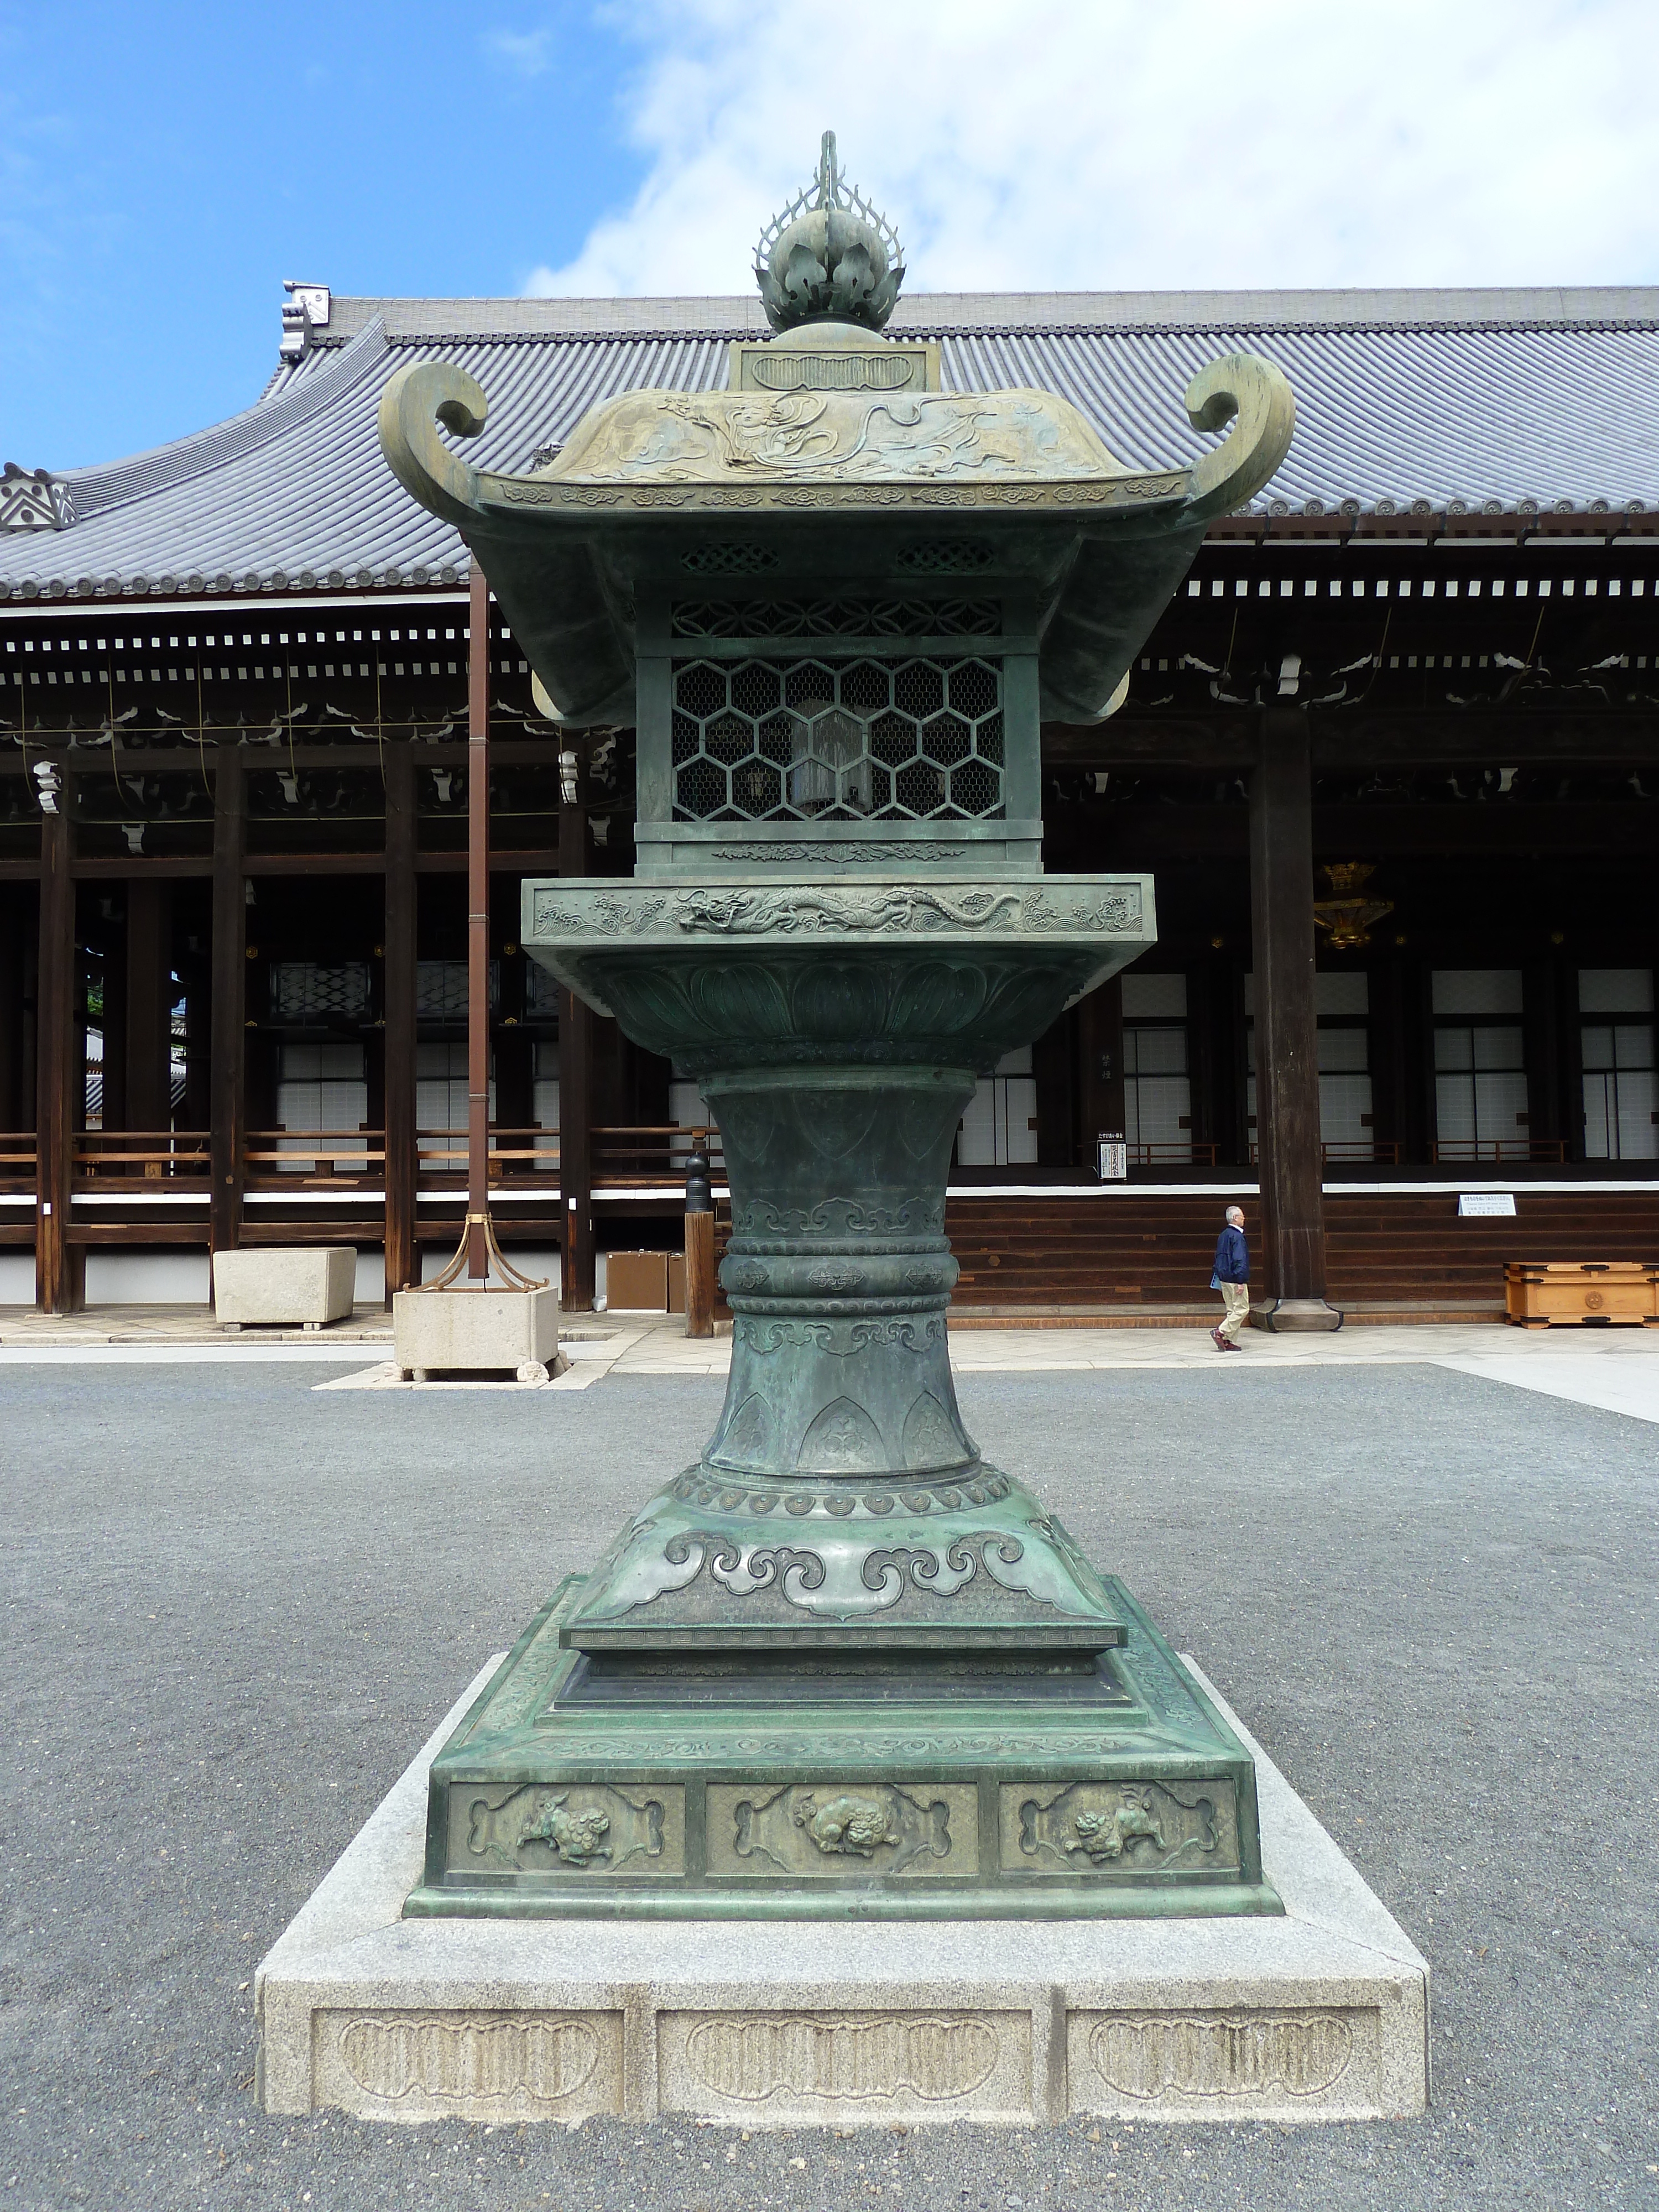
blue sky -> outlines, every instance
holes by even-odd
[[[283,278],[324,281],[343,293],[515,293],[538,263],[575,254],[593,221],[634,190],[646,164],[617,126],[626,55],[620,41],[580,9],[500,21],[500,43],[477,34],[472,9],[385,0],[192,4],[192,0],[0,0],[0,274],[6,308],[0,346],[0,460],[64,466],[110,458],[182,434],[252,403],[275,364]]]
[[[739,291],[760,222],[811,171],[821,128],[835,125],[850,174],[901,226],[914,290],[1659,283],[1658,0],[842,0],[829,15],[781,0],[0,0],[0,459],[63,467],[116,457],[198,428],[252,403],[275,364],[283,277],[326,283],[341,293],[451,295]]]

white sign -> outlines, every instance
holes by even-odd
[[[1127,1144],[1123,1139],[1102,1138],[1098,1143],[1099,1164],[1098,1171],[1101,1180],[1127,1180]]]
[[[1458,1211],[1460,1217],[1514,1217],[1516,1212],[1514,1193],[1465,1193],[1459,1195]]]

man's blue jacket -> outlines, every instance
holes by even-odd
[[[1230,1224],[1224,1228],[1218,1241],[1213,1271],[1216,1279],[1222,1283],[1247,1284],[1249,1280],[1249,1263],[1246,1241],[1242,1231]]]

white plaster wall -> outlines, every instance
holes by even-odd
[[[532,1279],[544,1279],[556,1293],[560,1286],[560,1255],[557,1248],[541,1249],[506,1246],[507,1257],[516,1269]],[[428,1283],[442,1273],[453,1252],[452,1245],[440,1248],[424,1247],[422,1256],[422,1282]],[[600,1255],[599,1266],[603,1269],[604,1261]]]
[[[0,1305],[33,1306],[35,1294],[35,1264],[33,1251],[8,1250],[0,1253]]]
[[[210,1304],[211,1293],[209,1255],[203,1248],[185,1250],[106,1249],[90,1248],[87,1255],[85,1297],[87,1304]]]

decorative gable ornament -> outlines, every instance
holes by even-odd
[[[28,472],[14,462],[9,462],[0,475],[0,528],[13,530],[63,530],[75,521],[75,509],[69,487],[44,469]]]

